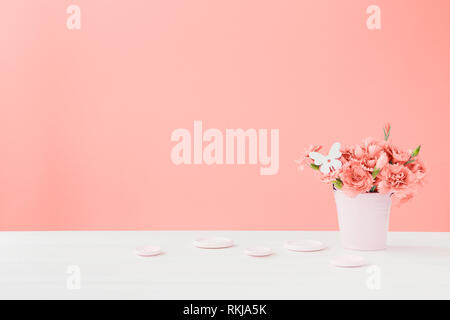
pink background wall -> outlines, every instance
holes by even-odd
[[[369,135],[382,137],[382,126],[386,120],[392,122],[392,140],[406,149],[422,143],[422,156],[429,170],[428,183],[419,196],[400,208],[392,208],[391,231],[450,231],[450,122],[450,1],[373,0],[369,1],[230,0],[224,1],[196,0],[66,0],[13,0],[0,3],[0,230],[145,229],[290,229],[333,230],[338,227],[332,192],[308,171],[298,174],[294,161],[309,143],[331,145],[335,140],[350,145]],[[259,166],[176,166],[170,161],[171,133],[176,128],[192,128],[193,120],[203,120],[204,128],[280,128],[280,169],[277,176],[259,176]],[[369,31],[366,26],[366,9],[371,3],[381,6],[382,30]],[[69,31],[66,27],[66,7],[72,3],[81,6],[81,30]]]

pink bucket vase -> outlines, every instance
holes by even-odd
[[[386,244],[389,222],[391,203],[391,198],[390,194],[369,193],[360,194],[355,197],[350,197],[340,190],[334,190],[334,193],[338,215],[340,234],[342,244],[345,248],[355,250],[381,250],[386,249]]]

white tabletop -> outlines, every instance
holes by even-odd
[[[351,252],[341,249],[337,232],[296,231],[94,231],[62,232],[0,232],[0,299],[111,299],[332,299],[395,299],[399,298],[450,299],[450,233],[389,233],[388,250],[375,252],[364,252],[350,251],[366,258],[370,265],[362,268],[338,268],[330,265],[329,260],[341,254]],[[286,251],[283,247],[284,242],[292,239],[314,239],[324,241],[329,246],[325,251],[307,253]],[[223,249],[200,249],[192,246],[192,240],[204,236],[224,236],[234,239],[234,247]],[[145,258],[135,255],[134,248],[144,244],[160,245],[164,251],[163,255]],[[257,245],[269,246],[276,252],[273,256],[261,258],[251,257],[244,254],[245,248]]]

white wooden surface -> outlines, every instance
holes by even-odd
[[[337,232],[269,231],[93,231],[74,232],[0,232],[0,299],[9,299],[190,299],[328,299],[332,298],[381,299],[411,298],[450,299],[450,233],[390,233],[388,250],[376,252],[352,252],[364,256],[371,264],[364,268],[344,269],[331,266],[328,261],[334,256],[347,252],[340,247]],[[315,239],[323,241],[330,247],[325,251],[310,253],[290,252],[283,248],[284,241],[295,239]],[[211,250],[199,249],[192,246],[192,241],[196,236],[226,236],[235,240],[236,245],[232,248]],[[143,244],[161,245],[165,253],[159,256],[144,258],[136,256],[133,251],[135,247]],[[244,253],[244,248],[255,245],[268,245],[276,252],[274,256],[263,258],[248,257]],[[80,289],[67,288],[68,268],[71,264],[80,268]]]

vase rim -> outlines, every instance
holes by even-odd
[[[389,199],[392,195],[392,193],[385,193],[371,192],[367,192],[365,193],[361,193],[356,195],[355,197],[389,197]],[[346,194],[341,190],[339,190],[333,187],[333,192],[335,193],[337,192],[342,194],[348,197],[353,198]]]

